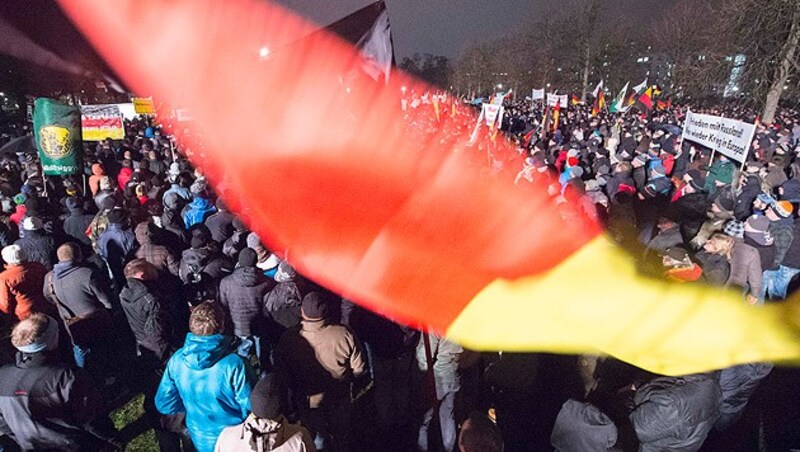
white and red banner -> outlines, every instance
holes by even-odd
[[[84,105],[80,106],[81,114],[82,139],[85,141],[100,141],[108,138],[116,140],[122,140],[125,136],[125,132],[123,120],[123,116],[118,106],[113,104],[105,104],[101,105]]]

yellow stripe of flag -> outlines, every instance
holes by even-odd
[[[447,336],[468,348],[514,351],[537,350],[566,353],[597,352],[608,354],[658,374],[679,375],[712,370],[746,362],[782,361],[800,356],[800,341],[793,304],[785,306],[753,307],[746,305],[739,294],[708,286],[667,283],[638,274],[630,256],[601,235],[547,274],[510,281],[497,279],[476,296],[448,329]]]

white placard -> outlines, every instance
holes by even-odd
[[[532,92],[532,100],[543,100],[545,97],[545,90],[543,89],[533,89]]]
[[[560,102],[560,106],[566,108],[568,105],[568,97],[566,94],[562,95],[558,95],[549,93],[547,95],[547,105],[551,107],[555,107]]]
[[[484,103],[482,115],[485,121],[486,126],[490,127],[495,124],[499,117],[502,122],[503,107],[498,105],[488,104]]]
[[[749,123],[722,117],[688,112],[685,120],[682,138],[698,143],[739,162],[744,162],[747,158],[755,131],[755,125]]]

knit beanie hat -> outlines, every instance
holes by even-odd
[[[274,277],[275,281],[280,282],[286,282],[293,281],[296,276],[296,270],[285,260],[280,262],[276,273]]]
[[[34,217],[27,217],[22,221],[22,226],[23,230],[28,231],[32,231],[39,230],[43,229],[43,224],[40,218]]]
[[[732,211],[735,207],[735,201],[732,197],[722,194],[716,198],[713,202],[720,210],[727,211]]]
[[[725,224],[724,233],[734,238],[740,238],[740,239],[744,237],[744,222],[735,220],[732,220]]]
[[[107,218],[110,224],[122,224],[125,220],[125,212],[121,209],[113,209],[107,214]]]
[[[249,248],[245,248],[239,253],[238,260],[238,267],[255,267],[258,261],[257,254],[253,249]]]
[[[113,196],[107,196],[101,200],[100,206],[102,210],[111,210],[115,207],[116,203],[116,201]]]
[[[249,248],[256,249],[261,248],[262,246],[260,239],[260,237],[255,233],[251,232],[248,236],[246,240],[246,243]]]
[[[303,316],[309,319],[320,319],[325,317],[326,309],[326,303],[322,294],[318,292],[313,292],[306,295],[303,299],[301,307]]]
[[[28,260],[25,251],[18,245],[10,245],[3,248],[0,254],[5,262],[10,265],[18,265]]]
[[[776,201],[775,198],[768,194],[764,193],[761,193],[757,195],[757,200],[767,205],[771,205]]]
[[[257,418],[274,420],[279,418],[284,412],[286,406],[287,390],[280,377],[277,373],[271,373],[259,381],[253,388],[250,394],[251,411]]]
[[[793,206],[790,202],[786,201],[776,201],[771,207],[774,212],[780,217],[785,219],[791,217],[794,210]]]

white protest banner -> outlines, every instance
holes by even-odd
[[[482,115],[484,118],[486,125],[490,127],[495,124],[499,117],[502,121],[503,107],[499,105],[489,104],[483,103]]]
[[[125,131],[123,121],[123,117],[118,106],[114,104],[104,104],[102,105],[84,105],[80,106],[81,114],[81,123],[82,139],[85,141],[100,141],[108,138],[116,140],[124,139],[125,135]]]
[[[547,105],[551,107],[555,107],[559,102],[562,107],[567,107],[569,100],[567,94],[559,95],[548,93],[547,98]]]
[[[684,126],[682,137],[707,147],[743,164],[746,160],[755,131],[755,125],[732,119],[709,115],[692,113],[688,110]]]
[[[545,90],[543,89],[533,89],[532,92],[532,100],[543,100],[545,97]]]

